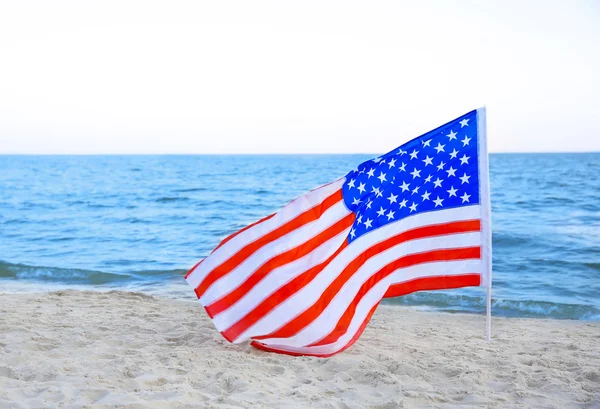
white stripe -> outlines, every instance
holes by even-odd
[[[319,205],[328,197],[342,187],[345,181],[345,177],[330,184],[318,188],[304,195],[297,198],[285,206],[269,219],[252,227],[245,231],[239,234],[217,249],[210,255],[187,277],[186,281],[195,289],[213,269],[227,260],[241,249],[248,244],[273,231],[296,217],[306,211]]]
[[[283,286],[299,275],[313,267],[323,262],[333,254],[343,243],[346,240],[350,227],[338,235],[320,245],[319,247],[303,257],[273,270],[238,301],[221,313],[212,318],[215,326],[219,331],[223,331],[244,317],[264,300]]]
[[[405,255],[434,250],[479,246],[481,242],[481,234],[477,232],[415,240],[395,246],[373,257],[360,267],[344,285],[321,314],[305,328],[292,337],[281,339],[266,340],[262,342],[276,343],[285,341],[285,345],[296,346],[304,346],[319,341],[333,330],[344,313],[350,305],[363,284],[372,276],[382,268]],[[440,262],[430,262],[398,269],[391,283],[403,282],[411,279],[429,276],[450,275],[461,274],[481,271],[481,260],[456,260]]]
[[[265,245],[258,250],[229,272],[217,280],[208,288],[200,299],[201,304],[206,306],[221,298],[243,283],[249,276],[265,263],[274,257],[300,245],[327,229],[348,215],[350,213],[342,199],[338,203],[328,209],[319,218],[296,229],[272,242]]]
[[[288,345],[284,345],[268,344],[269,347],[284,351],[308,354],[332,354],[345,347],[348,343],[355,335],[369,313],[373,306],[380,302],[391,283],[399,278],[392,274],[374,286],[359,302],[352,320],[347,332],[334,343],[326,345],[310,347],[292,347]]]
[[[300,291],[290,297],[269,313],[238,337],[235,342],[241,342],[249,337],[267,334],[281,327],[316,302],[325,289],[331,284],[344,268],[366,249],[404,231],[429,225],[441,224],[450,222],[477,219],[480,211],[478,205],[437,211],[408,217],[397,222],[388,224],[370,233],[366,234],[359,239],[354,241],[338,255],[334,261],[328,265],[309,283]]]

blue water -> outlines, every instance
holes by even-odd
[[[342,176],[372,155],[296,155],[292,156],[0,156],[0,292],[45,291],[64,288],[125,289],[178,298],[196,299],[183,279],[184,272],[212,250],[225,236],[270,213],[308,190]],[[530,154],[490,155],[493,228],[493,315],[600,320],[600,153],[584,154]],[[459,290],[415,293],[389,302],[443,311],[483,312],[485,296],[483,288],[468,288]]]

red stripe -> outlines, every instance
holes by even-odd
[[[380,303],[376,303],[372,308],[363,322],[360,327],[350,341],[343,347],[335,352],[322,354],[323,353],[301,353],[282,350],[272,347],[266,345],[257,341],[252,341],[251,345],[259,349],[264,350],[268,352],[275,352],[295,356],[313,356],[317,357],[326,358],[341,352],[345,350],[354,344],[362,334],[371,318]]]
[[[471,273],[462,275],[448,276],[426,277],[414,279],[406,282],[391,285],[385,294],[384,298],[398,297],[419,291],[428,291],[458,288],[481,285],[481,275],[478,273]]]
[[[265,245],[309,223],[318,219],[327,210],[334,205],[342,200],[342,191],[340,189],[328,197],[318,205],[312,208],[307,210],[295,218],[253,242],[248,244],[223,263],[212,270],[199,285],[195,290],[198,297],[201,297],[208,288],[216,281],[228,273],[240,264],[255,252]]]
[[[253,337],[256,339],[279,338],[287,338],[292,336],[300,331],[318,317],[353,274],[366,262],[372,257],[390,248],[407,241],[429,237],[476,231],[480,231],[480,220],[469,220],[421,227],[403,232],[384,241],[372,246],[359,255],[351,262],[344,269],[321,295],[315,303],[300,314],[277,330],[267,335]],[[230,334],[236,339],[241,333]]]
[[[398,259],[382,268],[377,273],[372,276],[363,284],[354,298],[342,316],[338,321],[335,328],[325,337],[319,341],[308,346],[326,345],[336,342],[340,337],[346,333],[355,314],[356,308],[362,299],[375,285],[398,269],[429,262],[472,259],[479,259],[481,256],[481,247],[471,247],[468,248],[437,250],[425,253],[415,254]]]
[[[296,247],[278,255],[270,259],[253,273],[239,286],[228,294],[216,301],[206,307],[206,310],[211,318],[225,310],[238,301],[244,296],[272,271],[277,268],[299,259],[305,256],[323,244],[347,229],[353,224],[355,217],[354,213],[350,212],[347,216],[343,218],[330,227],[323,231],[306,242]]]

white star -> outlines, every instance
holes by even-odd
[[[382,215],[383,217],[385,213],[385,209],[382,208],[384,207],[380,207],[380,210],[375,213],[379,214],[377,215],[381,217]]]
[[[392,194],[391,192],[390,197],[386,198],[390,201],[390,206],[391,204],[392,203],[396,203],[396,200],[398,196],[397,195],[393,195],[393,192]]]
[[[456,135],[458,135],[454,132],[452,130],[447,136],[449,137],[449,141],[450,140],[456,139]]]
[[[441,187],[442,181],[439,177],[438,177],[436,181],[433,182],[436,188],[437,187]]]
[[[431,181],[432,175],[430,175],[425,179],[425,183],[427,183]]]
[[[455,176],[455,171],[457,170],[452,167],[445,171],[448,173],[448,177],[453,176]]]
[[[418,191],[420,187],[421,186],[417,186],[417,188],[416,186],[414,190],[413,188],[412,194],[414,194],[418,193]]]
[[[445,164],[443,161],[437,166],[438,171],[439,170],[442,170],[444,168]]]
[[[391,209],[386,216],[388,217],[388,221],[394,218],[394,215],[395,211],[394,213]]]
[[[435,207],[442,206],[442,203],[444,199],[441,199],[438,195],[437,199],[435,199],[433,200],[435,204]]]
[[[381,157],[376,157],[378,158],[373,159],[374,163],[378,163],[382,160]]]
[[[375,170],[376,169],[372,168],[367,172],[368,178],[369,178],[374,176],[374,172]]]
[[[386,164],[385,160],[381,160],[380,164],[382,164],[380,165]]]
[[[445,145],[442,145],[442,144],[438,142],[438,145],[434,148],[437,152],[438,154],[443,151],[444,151],[444,149]]]
[[[406,198],[405,200],[404,198],[400,204],[400,208],[406,207],[407,202]]]
[[[362,195],[366,189],[365,190],[365,185],[364,183],[360,183],[358,187],[358,189]]]
[[[466,126],[468,126],[469,119],[462,119],[464,120],[460,121],[461,127],[462,128]]]
[[[369,200],[366,205],[366,208],[369,209],[370,209],[372,204],[372,200]]]
[[[365,173],[365,169],[363,169],[365,168],[361,169],[359,173],[361,174]]]
[[[364,223],[365,224],[365,228],[368,229],[371,227],[372,220],[368,218]]]
[[[401,156],[407,153],[407,152],[400,148],[398,154]]]
[[[403,192],[409,190],[409,185],[411,185],[406,183],[406,182],[402,182],[404,183],[400,186]]]
[[[427,157],[423,160],[422,160],[425,164],[425,166],[430,165],[432,165],[432,160],[433,158],[428,157],[430,156],[425,156]]]
[[[423,201],[427,200],[431,200],[430,199],[429,197],[431,193],[430,193],[427,191],[421,195],[423,199]]]
[[[466,135],[465,137],[461,142],[463,143],[463,147],[469,145],[469,141],[473,138],[468,138]]]
[[[355,198],[352,203],[352,205],[359,205],[361,202],[362,201],[357,198]]]
[[[354,238],[356,234],[355,235],[355,230],[353,227],[350,232],[351,238]]]
[[[383,189],[379,190],[378,190],[376,194],[376,197],[381,197],[383,194]]]
[[[430,140],[424,141],[422,141],[422,145],[423,147],[428,146],[430,146],[431,138]]]
[[[453,152],[450,153],[450,157],[453,159],[455,159],[457,155],[459,152],[454,149]]]
[[[360,224],[362,223],[362,219],[363,215],[361,214],[359,214],[357,219],[357,223]]]
[[[449,197],[456,196],[457,189],[456,189],[452,186],[450,190],[447,190],[448,194],[449,192]]]
[[[461,162],[461,166],[463,164],[468,164],[468,160],[471,158],[465,155],[467,154],[464,154],[462,158],[459,158]]]
[[[410,153],[411,159],[416,159],[417,157],[417,155],[419,151],[414,150],[412,151],[414,152]]]
[[[469,202],[469,199],[471,195],[467,195],[466,191],[462,197],[461,196],[462,202],[462,203]]]
[[[402,164],[399,168],[400,171],[405,171],[405,167],[406,165],[407,164],[403,163]]]
[[[410,206],[409,207],[411,211],[411,212],[416,211],[417,207],[417,204],[413,202],[414,203]]]
[[[374,186],[373,185],[372,192],[373,193],[375,193],[377,195],[379,192],[379,188]]]
[[[464,173],[462,177],[458,178],[461,179],[461,185],[465,183],[469,183],[470,176],[466,175],[466,173]]]
[[[353,184],[355,183],[355,179],[351,179],[348,183],[347,185],[349,188],[350,189],[356,186]]]
[[[382,172],[380,172],[380,176],[378,178],[381,182],[382,184],[385,180],[386,182],[386,174],[385,174]]]
[[[390,170],[393,167],[395,167],[395,162],[396,162],[395,158],[392,158],[388,163]]]
[[[417,170],[415,167],[413,171],[413,172],[410,173],[413,177],[414,180],[416,177],[420,177],[420,170]]]

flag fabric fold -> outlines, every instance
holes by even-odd
[[[344,177],[314,190],[296,199],[277,212],[229,236],[205,259],[192,268],[185,277],[218,330],[230,342],[239,343],[250,339],[255,347],[274,352],[325,357],[341,352],[357,340],[383,298],[400,296],[417,291],[446,289],[470,286],[487,286],[491,283],[490,252],[491,245],[488,162],[485,126],[485,109],[477,109],[412,140],[384,155],[364,162]]]

